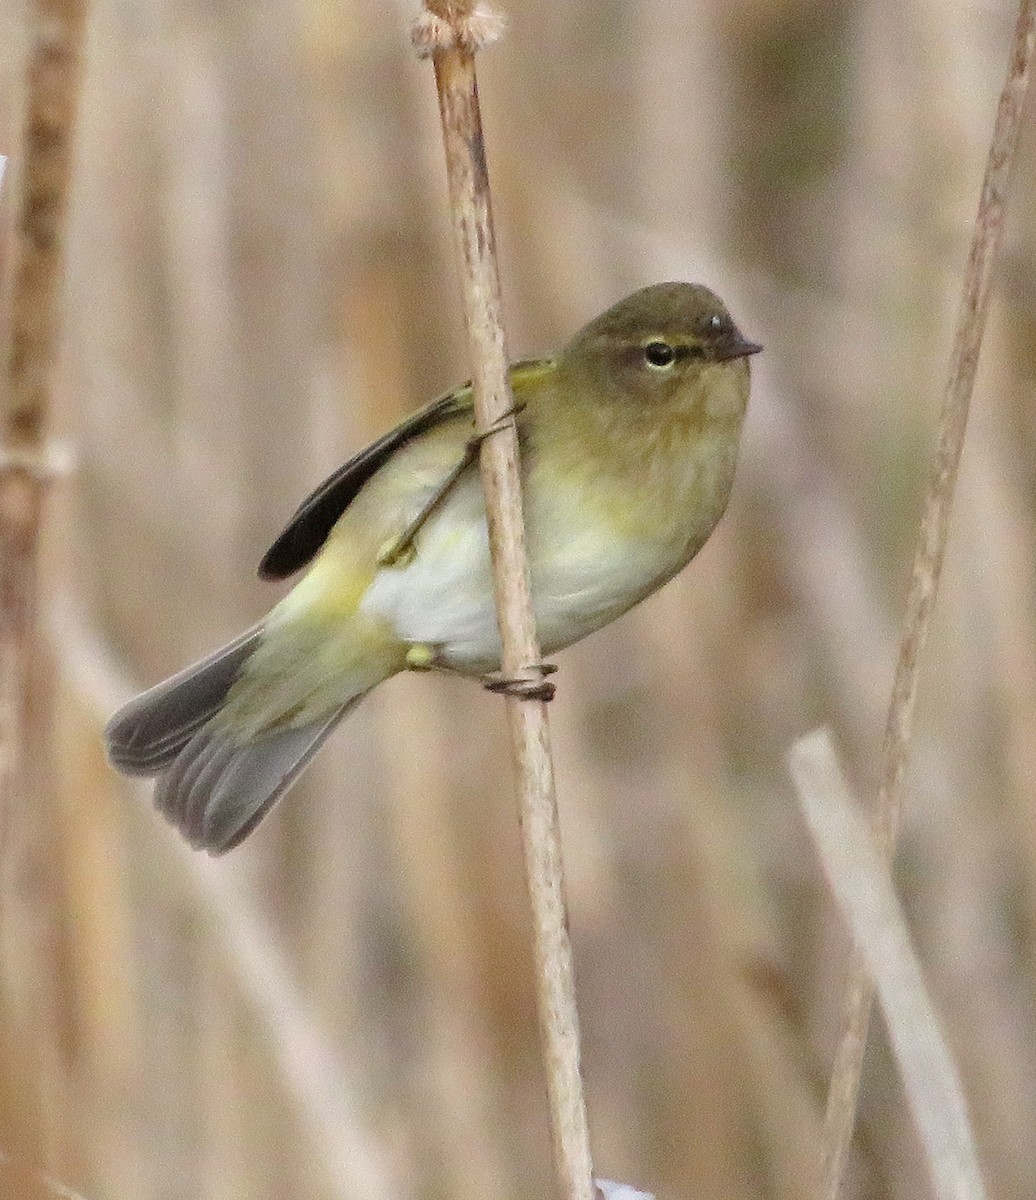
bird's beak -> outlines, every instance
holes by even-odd
[[[729,340],[715,349],[715,357],[720,361],[726,361],[738,358],[747,357],[758,353],[763,349],[762,345],[747,340],[740,332],[736,332]]]

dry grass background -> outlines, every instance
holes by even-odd
[[[0,1064],[0,1151],[47,1169],[91,1198],[540,1197],[551,1184],[523,886],[502,704],[457,681],[402,679],[379,691],[333,740],[291,798],[242,851],[214,865],[191,856],[102,759],[99,725],[123,694],[184,664],[261,615],[274,597],[253,568],[299,497],[350,452],[466,371],[431,74],[407,50],[408,5],[288,0],[93,0],[71,221],[57,432],[74,446],[78,468],[51,503],[44,577],[55,705],[52,801],[31,816],[47,871],[18,880],[49,918],[37,975],[5,982],[29,1006],[39,1061]],[[531,1],[512,8],[510,35],[479,61],[511,347],[517,356],[550,348],[615,297],[656,278],[699,278],[724,293],[748,334],[763,341],[735,499],[719,531],[683,577],[621,622],[564,655],[552,720],[597,1173],[691,1200],[799,1200],[809,1191],[846,949],[794,802],[783,754],[806,728],[830,723],[858,794],[872,795],[920,492],[926,479],[959,282],[1015,11],[1010,3]],[[1036,420],[1036,241],[1031,120],[1015,185],[1006,263],[988,331],[935,632],[927,656],[898,877],[926,974],[963,1078],[991,1197],[1026,1200],[1036,1192]],[[929,1187],[890,1053],[876,1022],[846,1200],[914,1200]],[[0,149],[16,149],[24,12],[13,0],[0,11]]]

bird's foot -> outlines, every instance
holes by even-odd
[[[502,432],[513,426],[516,417],[525,409],[525,401],[517,401],[497,418],[485,429],[477,432],[469,438],[466,444],[466,456],[474,457],[475,453],[480,449],[482,443],[495,434]]]
[[[483,687],[496,694],[502,694],[526,700],[537,700],[546,702],[552,700],[556,691],[555,685],[546,678],[557,671],[556,663],[536,663],[518,673],[492,672],[482,676]]]

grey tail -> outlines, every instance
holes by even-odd
[[[114,715],[104,733],[109,759],[120,772],[132,775],[156,776],[155,806],[196,847],[221,855],[244,839],[293,783],[337,723],[361,697],[354,697],[327,717],[298,727],[282,727],[243,741],[211,719],[218,714],[235,679],[258,644],[262,627],[256,627],[213,655],[135,698]]]
[[[117,770],[126,775],[156,776],[168,767],[196,733],[218,712],[244,664],[258,645],[262,626],[255,626],[220,650],[146,691],[122,707],[108,722],[104,735],[109,760]]]

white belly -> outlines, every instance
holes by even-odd
[[[415,555],[408,564],[379,570],[360,603],[361,610],[389,621],[403,642],[437,647],[442,663],[463,671],[482,672],[499,666],[500,642],[493,596],[487,532],[481,488],[476,476],[461,481],[439,511],[429,519],[418,537]],[[572,643],[620,615],[680,569],[691,553],[688,549],[663,549],[608,531],[578,494],[563,495],[555,488],[545,495],[541,488],[526,503],[526,521],[534,606],[541,649],[548,655]]]

